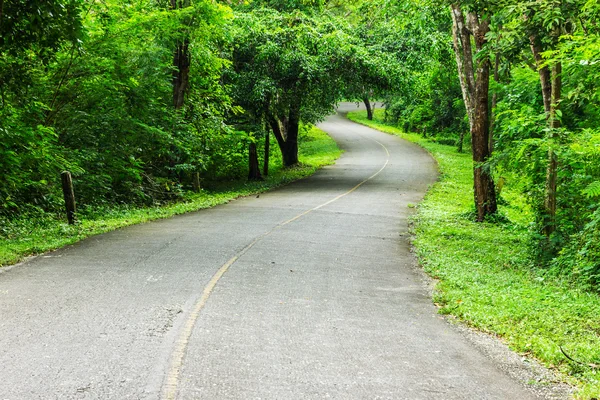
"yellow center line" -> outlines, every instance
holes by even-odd
[[[374,139],[368,138],[381,146],[386,151],[386,162],[378,171],[346,192],[322,204],[308,210],[286,221],[279,224],[270,230],[262,234],[219,268],[205,287],[201,297],[195,304],[185,323],[173,350],[172,354],[171,363],[164,386],[162,398],[166,400],[176,400],[181,372],[186,350],[196,322],[202,310],[206,304],[210,296],[220,279],[237,260],[264,238],[282,227],[295,221],[310,213],[328,205],[354,192],[364,184],[378,175],[389,165],[390,154],[386,146]]]

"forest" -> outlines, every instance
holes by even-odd
[[[600,4],[593,0],[504,0],[500,1],[280,0],[223,1],[207,0],[0,0],[0,240],[25,240],[42,225],[56,226],[57,236],[66,232],[61,172],[70,171],[74,181],[79,220],[120,210],[143,210],[183,204],[197,193],[211,193],[251,182],[262,182],[277,171],[293,175],[304,166],[298,152],[314,140],[315,128],[342,100],[366,105],[366,121],[375,121],[444,148],[458,157],[468,156],[470,206],[463,222],[516,231],[524,227],[527,266],[541,280],[553,278],[596,298],[600,288]],[[27,246],[0,262],[0,266],[52,247]],[[516,204],[521,215],[518,224],[505,212]],[[383,110],[373,108],[375,101],[385,104]],[[340,151],[329,149],[334,159]]]
[[[222,4],[211,1],[68,1],[46,2],[6,0],[2,2],[0,84],[0,214],[5,221],[34,213],[62,213],[61,171],[70,170],[76,181],[78,202],[84,207],[124,204],[143,206],[175,201],[194,188],[240,178],[262,179],[258,161],[269,157],[272,136],[284,167],[298,164],[298,142],[303,127],[318,122],[342,99],[368,104],[375,99],[385,101],[386,118],[406,130],[473,153],[476,220],[493,220],[505,186],[518,187],[534,212],[532,239],[541,263],[577,277],[592,289],[600,288],[600,221],[599,118],[600,46],[597,23],[600,9],[595,1],[530,1],[436,3],[420,0],[401,2],[370,0],[347,2],[323,1],[259,1]]]
[[[472,152],[474,165],[474,208],[477,221],[494,220],[504,187],[518,188],[532,209],[532,242],[540,263],[578,278],[593,290],[600,288],[600,220],[599,119],[600,45],[597,26],[600,9],[595,1],[563,0],[440,3],[423,0],[396,2],[382,0],[330,1],[257,1],[236,3],[207,1],[43,1],[5,0],[1,2],[0,81],[0,216],[5,223],[27,215],[63,213],[60,171],[72,172],[81,209],[125,204],[142,207],[180,200],[186,192],[239,178],[262,179],[258,158],[265,160],[263,174],[267,174],[271,152],[286,168],[298,164],[298,142],[304,128],[323,119],[341,99],[366,103],[372,119],[370,102],[376,99],[386,103],[385,118],[408,132],[417,132],[440,143],[454,145],[458,152]],[[271,149],[271,136],[279,151]]]

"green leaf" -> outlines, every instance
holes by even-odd
[[[588,185],[581,193],[585,195],[590,198],[596,197],[600,196],[600,181],[595,181]]]

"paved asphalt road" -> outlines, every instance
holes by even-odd
[[[321,125],[347,151],[335,166],[325,168],[314,176],[259,197],[244,198],[219,207],[166,220],[135,226],[85,240],[77,245],[39,257],[0,274],[0,399],[519,399],[532,398],[436,314],[427,291],[415,269],[415,258],[410,254],[407,233],[408,204],[417,203],[436,176],[435,163],[419,147],[350,122],[336,114]]]

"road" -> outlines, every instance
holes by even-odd
[[[533,396],[501,371],[437,313],[410,251],[407,218],[437,175],[434,161],[420,148],[394,137],[352,123],[336,114],[320,125],[347,151],[337,163],[308,178],[272,192],[238,200],[222,206],[161,221],[134,226],[85,240],[73,246],[41,256],[0,273],[0,399],[477,399],[527,399]]]

